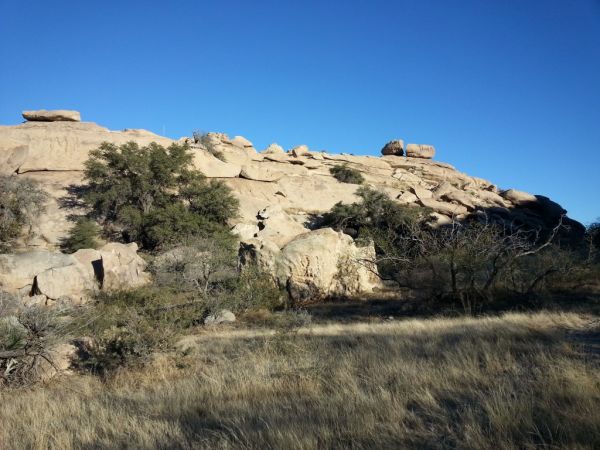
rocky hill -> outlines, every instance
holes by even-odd
[[[474,215],[485,215],[486,219],[517,225],[526,224],[542,229],[552,228],[567,211],[546,197],[513,190],[502,191],[492,182],[462,173],[449,164],[433,160],[435,149],[428,145],[405,144],[399,139],[383,146],[381,157],[329,153],[300,146],[286,151],[275,143],[259,152],[249,140],[240,136],[230,137],[220,133],[210,133],[200,138],[185,137],[176,142],[187,142],[194,151],[194,164],[206,177],[223,179],[240,201],[240,214],[230,225],[242,242],[243,247],[254,254],[284,282],[295,279],[300,287],[308,279],[326,293],[368,291],[378,284],[367,269],[356,267],[352,282],[337,283],[333,271],[342,256],[368,250],[356,249],[350,237],[328,230],[310,230],[311,216],[325,212],[338,202],[351,203],[356,201],[358,185],[339,182],[330,172],[330,168],[341,164],[357,170],[364,176],[364,184],[386,194],[400,204],[425,206],[432,210],[430,224],[439,226]],[[166,146],[176,141],[144,130],[132,129],[112,131],[91,122],[81,122],[79,113],[74,111],[28,111],[23,113],[24,123],[13,126],[0,126],[0,174],[36,180],[51,196],[46,210],[33,231],[33,237],[23,249],[54,251],[72,225],[72,215],[82,214],[81,210],[65,201],[72,187],[82,184],[83,165],[90,151],[104,142],[119,144],[133,140],[143,146],[153,141]],[[572,234],[583,233],[583,226],[565,217],[562,222],[569,226]]]

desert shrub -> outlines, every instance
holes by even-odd
[[[320,226],[330,226],[348,233],[358,240],[366,238],[374,241],[377,255],[375,260],[381,277],[398,285],[422,291],[427,297],[459,306],[466,312],[472,313],[506,299],[517,300],[522,303],[536,300],[542,294],[563,284],[564,280],[589,276],[580,251],[563,247],[554,242],[562,226],[560,221],[552,233],[543,235],[535,230],[505,227],[482,218],[469,218],[443,226],[433,227],[428,224],[428,210],[401,206],[391,200],[384,194],[362,187],[357,193],[361,201],[349,205],[337,204],[321,219]]]
[[[366,187],[360,187],[357,192],[360,201],[353,204],[338,203],[318,221],[317,226],[322,227],[331,227],[350,235],[356,240],[359,245],[363,242],[373,241],[378,255],[378,266],[381,274],[387,278],[392,277],[402,263],[419,252],[419,243],[410,237],[422,233],[424,228],[423,219],[427,217],[427,208],[410,208],[399,204],[390,199],[386,194]]]
[[[355,184],[361,184],[364,182],[364,178],[360,171],[356,169],[349,167],[346,165],[337,165],[328,169],[332,175],[339,181],[344,183]]]
[[[65,340],[67,333],[60,320],[59,311],[38,307],[21,308],[12,315],[0,317],[0,386],[19,387],[28,386],[38,382],[45,373],[55,367],[53,360],[54,356],[52,351],[55,346]]]
[[[284,306],[286,298],[279,289],[271,276],[252,264],[247,265],[242,270],[238,267],[237,248],[237,241],[231,239],[231,235],[217,233],[209,239],[197,239],[189,240],[155,257],[150,266],[155,282],[159,286],[169,288],[192,296],[202,302],[206,307],[207,311],[214,312],[224,308],[237,312],[264,308],[270,310]]]
[[[90,157],[85,166],[85,175],[88,185],[81,196],[92,210],[91,217],[100,221],[109,237],[119,237],[128,242],[137,241],[145,249],[154,250],[168,245],[190,236],[208,236],[225,227],[227,220],[237,214],[238,202],[226,185],[219,181],[207,181],[203,175],[192,167],[193,156],[186,145],[173,144],[167,149],[155,143],[142,148],[132,141],[121,146],[105,143],[90,153]]]
[[[178,245],[155,257],[150,267],[157,285],[192,293],[197,296],[205,297],[218,294],[234,283],[238,276],[237,265],[237,243],[229,233],[215,233],[209,238],[196,238],[184,240]]]
[[[106,375],[119,368],[140,365],[147,361],[153,352],[168,349],[174,339],[187,329],[200,323],[207,312],[205,304],[172,289],[149,286],[128,291],[105,293],[99,293],[91,304],[81,312],[73,325],[80,334],[88,337],[83,349],[83,356],[78,364],[81,369],[100,375]]]
[[[227,292],[219,299],[219,306],[225,307],[235,312],[239,312],[264,309],[270,311],[286,306],[287,300],[287,294],[280,289],[276,284],[271,275],[266,273],[254,264],[249,264],[243,268],[232,289]]]
[[[47,194],[32,181],[14,176],[0,176],[0,252],[10,250],[14,245],[16,240],[24,234],[27,235],[31,232],[31,228],[40,213],[44,211],[47,198]]]
[[[75,224],[69,232],[68,236],[62,240],[61,245],[62,250],[67,253],[73,253],[80,249],[93,248],[97,248],[99,244],[98,241],[101,230],[99,225],[95,221],[86,217],[82,217],[77,220]]]
[[[597,221],[591,224],[587,227],[586,234],[587,239],[589,247],[588,248],[588,254],[590,259],[600,262],[600,221]]]
[[[218,159],[224,162],[227,162],[223,153],[219,150],[216,147],[208,134],[209,133],[204,133],[196,129],[193,133],[193,138],[195,143],[201,144],[209,153]]]

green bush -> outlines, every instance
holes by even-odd
[[[47,198],[47,194],[41,189],[33,181],[12,176],[0,176],[0,252],[8,251],[14,247],[17,239],[23,235],[23,232],[28,233],[39,215],[44,211]]]
[[[142,365],[154,352],[168,349],[176,337],[186,330],[200,323],[207,312],[206,306],[188,295],[184,295],[172,289],[149,286],[129,291],[97,294],[94,302],[82,310],[72,325],[78,333],[90,337],[83,349],[84,356],[79,362],[79,368],[100,375],[106,375],[120,367]]]
[[[69,253],[73,253],[80,249],[92,248],[94,249],[98,247],[99,243],[98,241],[101,230],[98,224],[94,221],[85,217],[80,217],[76,222],[74,226],[70,231],[68,236],[61,241],[61,248],[63,252]]]
[[[329,169],[331,174],[339,181],[344,183],[355,184],[361,184],[364,182],[364,178],[361,172],[346,165],[337,165]]]
[[[127,242],[137,241],[144,248],[150,250],[161,248],[190,236],[208,236],[226,227],[227,220],[236,215],[239,203],[226,185],[219,181],[207,181],[203,175],[192,167],[193,156],[187,145],[173,144],[167,149],[155,143],[141,148],[133,141],[119,146],[105,142],[97,149],[91,152],[85,167],[85,177],[88,184],[82,195],[85,203],[92,208],[91,217],[97,219],[103,224],[105,233],[110,237],[123,239]]]

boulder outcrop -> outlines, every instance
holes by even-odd
[[[81,122],[81,117],[79,111],[69,110],[36,110],[34,111],[23,111],[22,115],[25,120],[30,121],[51,122],[60,121],[64,121]]]
[[[462,173],[450,164],[432,160],[436,150],[430,145],[405,144],[402,140],[390,141],[382,150],[383,156],[379,157],[309,151],[307,146],[299,146],[287,152],[275,143],[259,154],[248,139],[238,136],[231,139],[223,133],[209,133],[195,138],[182,138],[177,142],[189,145],[194,157],[193,165],[209,178],[222,179],[240,202],[240,214],[228,224],[244,243],[249,243],[263,263],[292,294],[300,299],[313,288],[321,295],[346,295],[368,291],[371,281],[364,271],[357,281],[331,281],[342,253],[351,255],[356,261],[364,248],[353,248],[345,238],[326,232],[318,233],[309,229],[312,218],[329,211],[336,203],[356,203],[359,185],[340,183],[329,173],[332,167],[343,164],[360,172],[369,188],[384,192],[401,205],[429,207],[433,213],[432,223],[442,227],[455,218],[486,215],[487,219],[510,226],[518,224],[552,229],[566,212],[562,207],[546,197],[514,190],[502,191],[488,181]],[[103,289],[146,282],[143,263],[138,257],[119,249],[84,250],[73,255],[61,255],[53,252],[72,226],[69,216],[82,213],[64,200],[71,189],[84,183],[83,170],[90,151],[106,141],[117,145],[133,140],[142,146],[155,142],[167,147],[175,141],[145,130],[131,129],[112,131],[90,122],[57,121],[32,121],[12,126],[0,126],[0,174],[34,179],[49,195],[50,199],[38,223],[33,226],[31,239],[23,245],[21,255],[0,255],[0,288],[28,295],[39,291],[39,297],[28,297],[32,301],[54,299],[63,295],[75,298],[90,286]],[[313,268],[321,268],[320,264],[333,264],[313,281]],[[581,233],[582,225],[563,217],[571,229]],[[61,288],[61,282],[71,280],[71,291]],[[352,270],[360,268],[351,264]]]
[[[110,291],[134,288],[147,283],[150,279],[148,274],[144,272],[145,262],[137,253],[137,244],[108,243],[99,249],[82,249],[70,255],[42,250],[38,250],[22,253],[0,255],[0,290],[18,294],[24,297],[32,296],[43,296],[43,299],[53,301],[65,299],[75,303],[85,302],[91,293],[100,290]],[[39,297],[35,301],[41,302]]]
[[[304,233],[296,237],[280,249],[267,241],[250,240],[242,244],[241,260],[246,263],[253,260],[273,275],[279,285],[286,288],[291,298],[298,303],[313,301],[328,297],[345,297],[372,292],[381,285],[375,264],[375,250],[372,243],[364,247],[358,247],[350,236],[327,228]]]

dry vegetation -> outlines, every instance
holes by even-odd
[[[600,447],[600,374],[597,343],[599,330],[597,317],[559,313],[511,314],[495,318],[471,318],[395,321],[371,324],[319,325],[289,333],[242,329],[213,331],[208,330],[181,343],[178,353],[157,356],[147,368],[123,370],[105,381],[93,376],[75,375],[32,390],[0,391],[0,447],[25,449],[118,448],[415,448],[566,448],[579,449]]]

